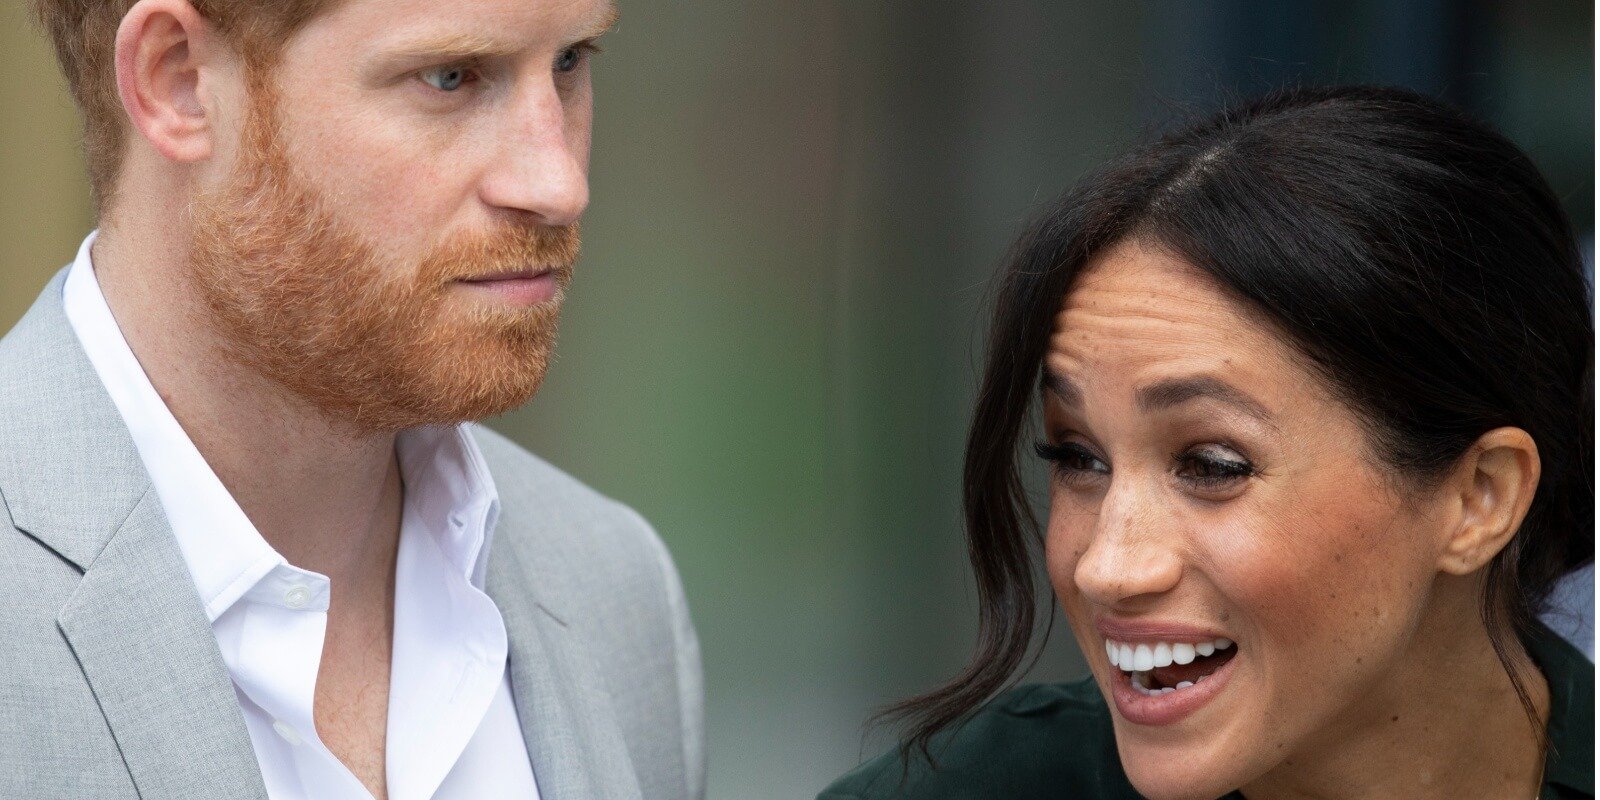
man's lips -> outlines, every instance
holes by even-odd
[[[483,283],[500,281],[534,279],[540,277],[552,275],[555,271],[549,267],[540,269],[528,269],[512,271],[505,271],[457,279],[468,283]]]
[[[487,293],[508,304],[525,307],[544,304],[557,297],[561,289],[555,268],[543,268],[493,273],[457,279],[456,283],[460,284],[477,293]]]

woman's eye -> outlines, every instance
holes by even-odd
[[[1204,488],[1216,488],[1255,474],[1253,465],[1246,459],[1231,452],[1211,449],[1201,449],[1184,452],[1176,457],[1176,475]]]
[[[458,89],[471,77],[469,68],[459,65],[436,67],[424,70],[420,74],[421,79],[434,88],[446,92],[452,92]]]
[[[1088,480],[1096,476],[1110,473],[1110,466],[1083,445],[1072,442],[1056,444],[1040,442],[1035,445],[1035,450],[1039,457],[1051,462],[1058,474],[1069,481]]]

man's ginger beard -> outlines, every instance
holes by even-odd
[[[190,257],[191,276],[210,317],[206,320],[235,359],[311,404],[335,425],[359,433],[391,432],[419,425],[482,419],[518,407],[534,394],[543,379],[556,339],[561,291],[550,302],[531,308],[494,305],[450,282],[458,278],[550,267],[561,290],[567,286],[579,248],[578,228],[506,224],[449,238],[419,259],[400,264],[384,256],[347,223],[342,214],[291,167],[278,132],[277,104],[272,88],[256,80],[235,171],[222,187],[200,193],[192,202],[194,232]]]

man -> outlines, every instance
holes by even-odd
[[[662,545],[643,520],[473,422],[518,406],[534,393],[545,371],[585,209],[591,106],[588,58],[615,15],[607,0],[274,0],[35,0],[85,119],[85,146],[101,224],[0,347],[0,798],[695,798],[704,794],[699,653],[677,576]]]

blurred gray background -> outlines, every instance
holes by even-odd
[[[556,464],[645,513],[674,551],[698,622],[707,671],[711,798],[803,798],[891,742],[889,731],[864,736],[863,721],[884,702],[931,687],[963,665],[974,635],[975,607],[959,524],[959,467],[992,275],[1008,242],[1036,209],[1101,160],[1183,115],[1289,83],[1400,83],[1459,103],[1497,124],[1536,158],[1584,232],[1594,222],[1593,5],[1582,2],[1450,2],[1418,0],[1207,2],[794,2],[621,0],[622,21],[596,63],[597,106],[592,208],[555,368],[532,404],[492,423]],[[0,328],[9,328],[93,223],[76,145],[76,118],[43,37],[27,23],[24,2],[0,8],[0,232],[9,252],[0,276]],[[1029,680],[1062,680],[1082,674],[1080,659],[1064,634],[1053,639]]]

